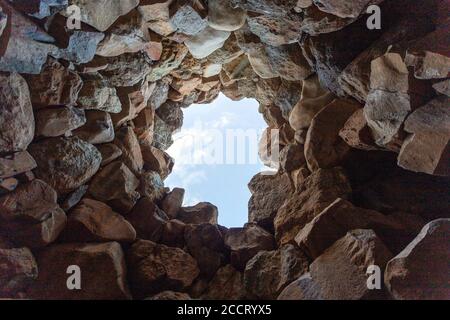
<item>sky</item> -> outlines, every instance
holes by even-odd
[[[236,102],[221,94],[215,101],[207,105],[192,105],[184,111],[184,123],[182,129],[174,135],[174,143],[167,151],[176,161],[171,175],[165,181],[165,185],[170,188],[179,187],[186,189],[184,206],[191,206],[204,201],[209,202],[217,206],[219,211],[219,224],[229,227],[242,227],[248,220],[248,204],[251,194],[247,186],[252,177],[265,169],[257,156],[257,144],[262,132],[267,126],[262,116],[258,111],[258,102],[253,99],[246,99]]]

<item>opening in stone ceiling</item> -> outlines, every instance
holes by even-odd
[[[0,298],[51,299],[222,299],[230,300],[315,299],[448,299],[450,295],[448,266],[450,257],[450,71],[449,0],[441,0],[55,0],[0,0]],[[243,129],[244,147],[223,142],[223,129]],[[218,132],[218,154],[206,154],[202,144],[214,143]],[[265,165],[276,166],[272,174],[261,174],[260,156]]]
[[[173,136],[174,144],[166,151],[176,160],[172,172],[165,181],[165,186],[172,189],[178,187],[185,189],[184,206],[193,206],[201,202],[209,202],[218,207],[218,223],[227,227],[242,227],[248,220],[248,204],[251,194],[247,185],[253,176],[267,169],[258,156],[258,143],[261,135],[267,125],[262,116],[258,113],[259,103],[253,99],[245,99],[238,101],[233,101],[221,93],[216,100],[206,105],[195,104],[183,109],[184,116],[183,127]]]

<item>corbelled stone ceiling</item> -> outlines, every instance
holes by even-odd
[[[0,298],[68,299],[449,299],[450,227],[450,77],[449,1],[441,0],[165,0],[0,0]],[[183,126],[183,109],[192,104],[210,104],[221,92],[233,100],[256,98],[268,127],[259,146],[259,155],[268,166],[279,160],[281,166],[275,175],[257,174],[250,182],[249,223],[241,228],[227,228],[217,224],[218,209],[207,201],[192,207],[183,207],[184,190],[164,188],[164,180],[171,172],[175,160],[165,152],[172,143],[172,134]],[[270,130],[279,129],[280,159],[272,159]],[[375,266],[379,273],[379,286],[370,287],[368,277]],[[75,278],[78,267],[82,279]]]

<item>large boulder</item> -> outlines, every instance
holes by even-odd
[[[39,269],[39,275],[37,280],[30,288],[28,292],[29,296],[34,299],[67,300],[122,300],[131,298],[128,288],[127,281],[127,275],[124,257],[121,247],[117,242],[109,242],[100,244],[60,244],[51,246],[39,252],[36,256]],[[70,276],[76,277],[78,271],[81,283],[81,289],[69,289],[68,285]],[[70,268],[75,265],[79,268]],[[77,280],[72,280],[75,285]]]
[[[255,224],[247,224],[242,228],[231,228],[226,232],[225,239],[225,245],[231,250],[231,264],[239,270],[245,269],[247,262],[260,251],[269,251],[274,249],[275,243],[273,235],[269,233],[257,225]]]
[[[116,136],[114,142],[119,148],[122,152],[122,160],[134,174],[139,175],[143,168],[144,164],[141,149],[136,135],[131,127],[127,126],[121,128],[116,132]]]
[[[161,178],[158,172],[152,171],[146,171],[141,174],[140,178],[140,182],[139,191],[141,195],[146,197],[153,201],[161,200],[165,193],[164,188],[164,183]]]
[[[101,202],[85,198],[76,206],[69,213],[66,227],[62,235],[63,241],[72,242],[107,242],[111,241],[124,242],[133,242],[136,237],[136,232],[132,226],[122,216],[115,212],[108,206]]]
[[[290,126],[297,131],[309,128],[313,118],[320,110],[334,100],[334,95],[321,87],[317,75],[314,75],[303,81],[302,93],[300,101],[296,104],[289,117]]]
[[[202,296],[203,299],[212,300],[243,300],[247,297],[244,285],[244,277],[243,273],[238,271],[230,265],[226,265],[218,270],[213,279],[209,283],[208,287],[206,291]]]
[[[56,137],[64,135],[82,126],[86,123],[86,117],[84,111],[74,107],[59,106],[55,107],[51,107],[38,110],[35,114],[36,122],[35,135],[39,137]]]
[[[52,188],[43,181],[36,179],[20,186],[12,192],[5,195],[0,198],[0,233],[5,235],[16,244],[34,248],[45,246],[56,240],[59,235],[66,225],[66,216],[64,212],[57,204],[57,194]]]
[[[114,129],[110,114],[106,112],[93,110],[86,112],[86,123],[81,127],[75,130],[74,130],[73,134],[88,142],[92,144],[101,144],[111,142],[114,140],[115,136]]]
[[[217,207],[210,203],[206,202],[201,202],[194,206],[186,207],[181,208],[178,213],[177,218],[178,219],[188,224],[199,224],[206,223],[217,224],[218,215],[218,211]]]
[[[10,153],[25,150],[33,139],[35,126],[32,106],[28,86],[25,80],[18,73],[12,73],[8,75],[4,74],[0,74],[0,126],[2,129],[0,133],[0,153]]]
[[[173,219],[177,218],[179,210],[181,209],[183,203],[185,192],[185,190],[181,188],[174,188],[172,191],[165,196],[161,203],[161,209],[172,219]]]
[[[308,260],[299,249],[292,245],[288,244],[275,251],[261,251],[249,261],[245,269],[244,278],[245,287],[250,296],[259,299],[271,300],[276,299],[281,292],[287,285],[307,272],[309,263]]]
[[[107,144],[96,145],[97,148],[101,154],[102,158],[101,166],[103,167],[118,159],[122,154],[122,152],[115,144],[111,143],[105,143]]]
[[[98,110],[113,113],[117,113],[121,112],[122,108],[121,102],[117,94],[117,90],[106,80],[100,75],[95,73],[83,75],[83,85],[79,93],[77,103],[79,108],[90,110]]]
[[[154,202],[150,199],[146,197],[142,197],[138,202],[131,212],[126,217],[129,222],[133,225],[136,230],[138,238],[158,242],[160,242],[162,236],[165,230],[165,225],[168,219],[164,212],[162,212]]]
[[[298,190],[290,197],[286,201],[279,209],[275,218],[274,223],[276,240],[281,244],[285,243],[292,242],[299,231],[309,222],[322,212],[323,208],[324,209],[338,198],[347,198],[351,192],[350,184],[342,169],[337,168],[331,169],[320,169],[309,176]]]
[[[145,49],[149,37],[146,31],[144,19],[138,10],[133,10],[128,14],[121,17],[108,29],[108,32],[103,40],[99,44],[97,48],[96,55],[104,57],[111,57],[120,55],[126,53],[134,53]]]
[[[68,138],[61,137],[59,138],[52,138],[43,140],[30,145],[29,151],[39,166],[35,171],[37,177],[45,181],[49,184],[59,193],[66,193],[72,191],[87,182],[98,171],[101,161],[101,154],[94,146],[76,137]]]
[[[184,5],[176,10],[175,14],[171,17],[170,21],[175,28],[176,28],[178,32],[191,36],[193,36],[197,34],[206,28],[207,24],[207,20],[202,17],[194,8],[189,5]]]
[[[322,300],[320,289],[317,284],[311,277],[310,273],[306,273],[299,278],[288,285],[280,294],[276,300]]]
[[[114,161],[102,169],[93,179],[90,185],[89,192],[95,199],[109,204],[112,208],[120,213],[128,213],[133,208],[140,196],[136,190],[139,185],[139,180],[123,162],[118,161]]]
[[[450,294],[450,289],[448,285],[450,278],[448,264],[450,260],[450,219],[439,219],[431,222],[426,225],[417,236],[404,250],[387,263],[384,280],[388,290],[395,299],[410,300],[445,300],[449,298]]]
[[[226,1],[217,0],[213,0],[208,2],[208,22],[211,27],[218,30],[227,31],[235,31],[241,28],[244,24],[246,20],[247,16],[246,11],[240,8],[234,8],[230,3]]]
[[[296,236],[295,241],[304,252],[314,259],[319,256],[336,241],[342,237],[349,231],[356,229],[370,229],[374,230],[392,252],[398,252],[408,244],[422,227],[422,223],[414,223],[414,216],[405,215],[404,219],[398,215],[384,215],[376,211],[355,207],[348,201],[342,199],[338,199],[326,208],[300,231]]]
[[[57,57],[60,53],[60,49],[50,42],[55,40],[40,27],[36,25],[31,19],[11,6],[10,2],[2,1],[2,8],[8,15],[8,22],[6,27],[0,40],[2,45],[0,61],[0,71],[9,72],[14,72],[32,74],[39,74],[49,55]]]
[[[26,75],[25,78],[27,81],[30,88],[31,100],[35,108],[50,106],[61,105],[71,106],[76,104],[79,92],[82,86],[82,79],[77,73],[65,67],[55,59],[49,58],[47,62],[44,66],[41,73],[37,75]]]
[[[187,251],[197,260],[201,275],[205,276],[207,279],[212,278],[218,269],[225,264],[226,258],[225,251],[225,247],[223,235],[219,227],[215,224],[203,223],[205,224],[187,225],[185,229],[185,238]]]
[[[150,241],[143,240],[139,240],[131,246],[127,253],[127,263],[129,270],[129,275],[130,283],[134,296],[138,298],[143,298],[152,294],[166,290],[182,290],[191,285],[199,273],[196,261],[188,254],[181,249],[160,245]]]
[[[402,167],[409,170],[417,172],[421,172],[429,174],[446,176],[450,175],[450,151],[449,153],[450,128],[448,124],[450,120],[450,112],[448,107],[450,100],[444,95],[433,100],[424,106],[414,111],[406,120],[404,125],[406,130],[410,135],[403,144],[398,159],[398,164]]]
[[[382,273],[388,261],[392,258],[392,254],[372,230],[363,229],[359,229],[348,232],[344,237],[337,241],[310,265],[310,273],[313,281],[309,285],[317,285],[320,289],[320,295],[323,299],[330,300],[353,300],[383,298],[383,290],[369,286],[368,272],[370,267],[377,266]]]
[[[198,59],[202,59],[207,57],[215,51],[221,48],[230,35],[230,32],[217,30],[207,26],[204,30],[192,37],[188,39],[185,43],[191,54],[194,58]]]
[[[27,151],[23,151],[12,154],[0,158],[0,179],[4,179],[30,171],[38,166],[35,161]]]
[[[339,133],[350,116],[360,107],[359,103],[350,100],[336,99],[316,114],[312,121],[307,134],[305,145],[305,157],[310,171],[314,171],[320,168],[331,168],[337,166],[347,155],[351,148],[340,138]]]
[[[249,222],[254,222],[269,231],[273,231],[273,222],[278,210],[283,204],[293,191],[288,175],[284,174],[270,175],[258,174],[253,177],[248,186],[252,195],[249,201],[248,208],[249,206]]]

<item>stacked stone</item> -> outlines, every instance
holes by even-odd
[[[448,265],[450,261],[450,150],[449,73],[450,69],[448,1],[393,0],[291,0],[287,1],[215,0],[189,0],[29,1],[0,1],[0,297],[48,299],[363,299],[446,299],[450,297]],[[217,224],[218,208],[207,202],[183,208],[184,189],[167,190],[163,185],[175,162],[166,152],[172,143],[172,134],[183,125],[183,109],[194,103],[210,104],[221,92],[232,99],[255,98],[260,104],[260,111],[268,125],[258,152],[267,165],[281,164],[275,176],[256,175],[248,185],[252,195],[249,204],[249,223],[243,227],[228,229]],[[375,4],[381,9],[382,29],[368,29],[366,9]],[[273,159],[268,136],[272,129],[279,130],[280,159]],[[81,269],[81,289],[71,290],[67,280],[74,265]],[[369,270],[378,270],[383,283],[374,287],[368,285]]]

